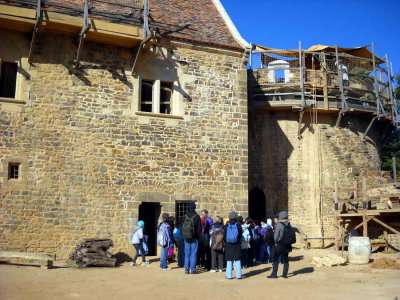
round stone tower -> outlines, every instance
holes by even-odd
[[[271,217],[281,210],[288,210],[291,222],[297,225],[302,232],[309,237],[316,238],[317,244],[325,238],[334,237],[334,201],[335,181],[339,187],[340,197],[348,199],[357,197],[357,191],[361,189],[361,178],[366,177],[368,184],[385,183],[389,178],[388,174],[381,172],[379,150],[385,135],[394,128],[396,117],[396,108],[392,85],[392,77],[388,60],[379,58],[367,47],[350,49],[317,45],[307,50],[282,50],[260,47],[253,48],[253,59],[257,54],[261,59],[259,69],[249,69],[249,215],[255,218]]]

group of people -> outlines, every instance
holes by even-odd
[[[288,255],[292,250],[292,245],[295,241],[295,233],[288,220],[288,212],[282,211],[274,220],[274,225],[271,219],[262,219],[260,226],[250,218],[244,219],[235,212],[230,212],[228,218],[217,217],[213,220],[208,214],[208,210],[202,210],[200,215],[195,212],[196,207],[195,203],[189,203],[188,212],[176,225],[175,218],[166,214],[162,215],[162,221],[158,227],[157,244],[161,247],[160,270],[169,270],[168,259],[173,253],[174,246],[177,246],[177,258],[178,266],[184,268],[186,274],[195,274],[198,267],[211,272],[222,272],[226,270],[225,279],[233,279],[233,269],[237,279],[242,279],[242,269],[258,264],[273,262],[272,272],[267,278],[278,278],[277,274],[279,264],[283,262],[283,270],[282,277],[287,278],[289,268]],[[145,257],[145,238],[143,232],[144,222],[140,220],[132,238],[132,243],[136,250],[136,254],[131,265],[136,265],[137,258],[141,255],[143,266],[148,264]]]

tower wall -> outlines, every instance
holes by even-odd
[[[290,110],[268,111],[254,111],[250,114],[249,123],[249,185],[250,189],[257,187],[262,189],[266,195],[267,209],[267,215],[272,216],[282,210],[288,210],[291,222],[299,226],[308,237],[334,237],[334,182],[339,181],[340,198],[350,198],[353,185],[356,180],[361,187],[361,175],[367,176],[369,185],[386,179],[381,177],[378,143],[380,136],[379,123],[371,129],[366,140],[362,140],[362,134],[368,126],[370,118],[357,115],[350,115],[343,117],[340,128],[333,128],[338,115],[325,115],[306,112],[301,127],[302,139],[297,138],[299,114]]]

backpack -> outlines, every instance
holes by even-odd
[[[259,227],[258,233],[257,236],[257,242],[258,244],[262,244],[264,242],[264,238],[267,232],[267,228],[265,227]]]
[[[168,234],[167,236],[168,225],[164,223],[162,223],[159,228],[159,230],[157,236],[157,244],[162,247],[166,247],[168,243]]]
[[[223,250],[224,242],[224,231],[221,229],[219,229],[214,232],[211,237],[211,248],[214,250]]]
[[[252,227],[251,227],[250,231],[251,237],[251,241],[253,242],[257,242],[258,236],[256,228]]]
[[[263,238],[264,243],[268,245],[270,245],[274,244],[274,233],[272,229],[268,229],[265,234]]]
[[[190,219],[186,214],[182,227],[182,234],[184,239],[187,240],[192,240],[194,237],[194,218],[198,215],[194,214]]]
[[[282,223],[284,227],[283,232],[283,234],[281,239],[282,240],[278,241],[284,245],[291,245],[295,243],[296,243],[296,237],[295,230],[294,228],[289,225],[291,224],[286,225]]]
[[[181,229],[177,228],[174,228],[173,233],[173,237],[175,241],[181,241],[182,239],[182,234]]]
[[[246,242],[250,242],[251,238],[250,232],[248,228],[246,228],[243,232],[242,236],[244,241]]]
[[[238,224],[237,222],[233,224],[232,223],[228,223],[227,228],[226,241],[229,243],[237,243],[238,239],[239,232],[238,231]]]

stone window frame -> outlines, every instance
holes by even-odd
[[[150,112],[154,114],[169,115],[174,115],[179,116],[175,113],[177,104],[176,95],[176,91],[174,91],[174,86],[176,83],[174,82],[156,79],[140,78],[140,83],[138,86],[140,89],[139,96],[138,94],[137,112],[142,113],[151,113],[149,112],[141,110],[142,99],[142,95],[141,90],[143,86],[143,81],[152,81],[152,112]],[[172,90],[170,102],[170,113],[166,113],[160,112],[161,104],[161,90],[163,89],[162,85],[163,83],[170,84]]]
[[[29,79],[29,75],[24,71],[25,67],[28,65],[27,58],[22,58],[19,60],[7,59],[7,57],[0,57],[0,67],[2,62],[15,63],[17,64],[17,72],[15,88],[15,94],[14,98],[12,98],[0,97],[0,102],[11,103],[16,103],[25,104],[29,98],[29,92],[27,92],[25,88],[27,85],[27,80]]]
[[[27,182],[27,161],[24,159],[17,158],[15,159],[11,158],[9,159],[3,159],[2,162],[3,169],[2,176],[4,185],[19,185],[26,184]],[[9,169],[11,164],[19,164],[19,174],[18,178],[9,178]]]
[[[142,116],[156,117],[176,119],[184,119],[184,109],[181,103],[180,95],[177,92],[177,81],[172,81],[138,76],[134,83],[135,88],[134,89],[133,103],[132,107],[135,114]],[[149,81],[153,81],[152,104],[152,112],[141,111],[141,95],[142,81],[144,80]],[[170,113],[160,113],[160,106],[161,83],[168,83],[172,85],[172,93],[170,103]]]
[[[173,122],[186,119],[185,111],[186,105],[183,94],[185,94],[184,88],[186,84],[194,81],[191,75],[184,74],[184,70],[179,64],[171,63],[174,59],[171,53],[166,48],[152,47],[145,52],[137,66],[132,78],[133,90],[133,100],[131,106],[130,112],[125,112],[127,115],[133,113],[139,116],[140,121],[148,122],[150,118],[155,117],[167,119],[176,119]],[[153,105],[152,112],[147,112],[141,111],[141,89],[143,80],[154,82],[153,87]],[[161,84],[163,82],[172,84],[172,91],[170,107],[170,113],[159,113],[160,103]]]

